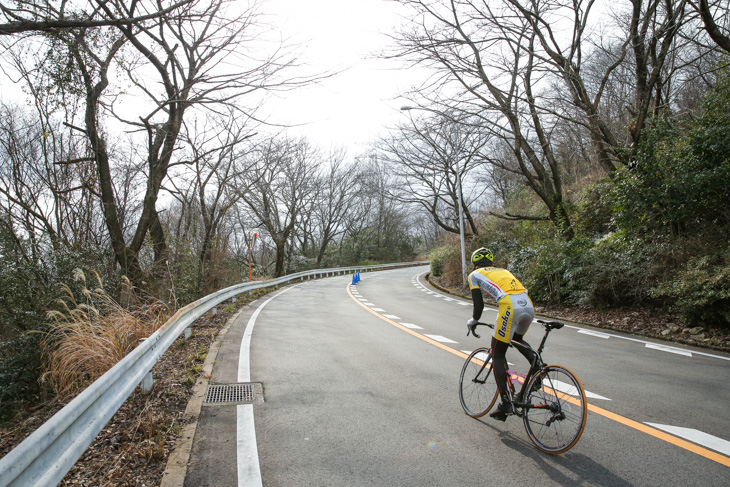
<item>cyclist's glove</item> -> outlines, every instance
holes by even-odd
[[[477,338],[481,338],[479,337],[481,336],[476,333],[476,329],[478,322],[472,316],[467,322],[467,335],[468,337],[471,333],[472,334]]]

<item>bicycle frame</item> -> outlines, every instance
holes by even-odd
[[[548,336],[552,330],[561,328],[564,324],[557,322],[547,322],[537,321],[545,326],[545,331],[537,351],[525,343],[513,340],[510,340],[510,346],[521,348],[525,350],[531,351],[535,354],[535,358],[531,365],[531,370],[539,362],[539,367],[537,373],[546,366],[541,356]],[[507,379],[514,398],[523,398],[525,389],[530,381],[530,377],[526,377],[513,371],[507,370],[508,374]],[[522,409],[548,409],[554,412],[559,412],[559,408],[554,404],[530,404],[515,400],[513,403],[515,407]],[[486,374],[483,380],[479,379],[489,361],[489,356],[480,369],[472,381],[483,384],[487,381],[492,369]],[[513,374],[524,377],[519,393],[515,394],[514,384],[512,380]],[[494,325],[492,324],[477,322],[470,331],[478,338],[480,337],[475,332],[476,327],[480,325],[494,329]],[[551,385],[554,396],[558,393]],[[491,356],[491,347],[489,355]]]

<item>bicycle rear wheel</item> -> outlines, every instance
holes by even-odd
[[[491,349],[484,347],[479,347],[472,352],[466,360],[461,370],[459,394],[461,404],[465,412],[470,416],[476,418],[483,416],[493,407],[498,395],[498,389],[491,366],[492,358]]]
[[[577,442],[582,434],[585,427],[587,416],[587,403],[583,386],[575,375],[565,367],[551,364],[532,376],[526,390],[527,397],[524,402],[533,406],[523,408],[523,423],[530,438],[537,448],[544,452],[552,454],[562,453],[573,447]]]

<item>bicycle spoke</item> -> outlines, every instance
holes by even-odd
[[[483,416],[491,409],[496,400],[498,389],[491,368],[491,350],[483,346],[473,351],[466,360],[461,371],[459,395],[461,404],[467,415],[477,418]]]
[[[529,393],[525,402],[532,406],[524,410],[523,421],[527,432],[533,442],[539,449],[548,453],[561,453],[571,448],[579,440],[584,428],[587,415],[587,406],[584,391],[579,381],[568,369],[558,366],[547,366],[541,375],[542,386],[538,389]],[[530,389],[536,378],[529,385]]]

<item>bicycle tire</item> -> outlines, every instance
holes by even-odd
[[[461,370],[460,379],[459,396],[462,407],[467,415],[476,418],[484,416],[493,406],[498,396],[498,388],[491,367],[491,349],[487,347],[479,347],[472,352],[466,360]]]
[[[556,365],[551,365],[542,369],[531,377],[526,390],[527,397],[523,402],[537,406],[550,406],[550,410],[546,407],[524,407],[523,412],[523,422],[528,435],[535,446],[544,453],[555,454],[563,453],[571,448],[578,442],[585,428],[587,416],[587,403],[583,387],[579,380],[571,371],[564,367]],[[535,384],[540,378],[542,385],[538,388]]]

